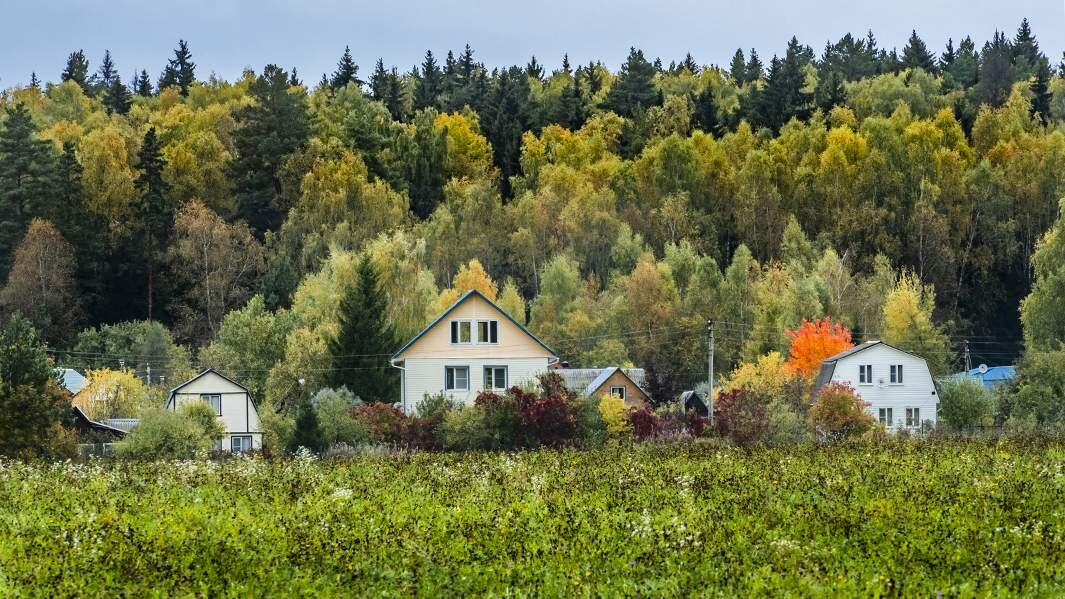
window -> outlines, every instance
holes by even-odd
[[[503,366],[484,366],[484,388],[488,389],[503,390],[507,389],[507,367]]]
[[[879,422],[885,426],[885,427],[889,427],[893,426],[893,408],[880,408],[878,418]]]
[[[498,321],[483,321],[477,321],[478,329],[477,343],[489,343],[493,344],[498,343]]]
[[[872,365],[859,365],[859,384],[872,384]]]
[[[906,426],[913,427],[920,426],[921,422],[919,408],[906,408]]]
[[[231,436],[231,451],[234,453],[241,453],[251,451],[253,447],[252,442],[252,436]]]
[[[903,365],[890,365],[890,383],[895,384],[903,384]]]
[[[469,368],[465,366],[447,366],[445,369],[445,390],[450,391],[458,390],[469,391]]]
[[[626,387],[622,386],[611,386],[610,389],[610,394],[619,398],[625,401],[626,395]]]
[[[209,404],[219,416],[222,414],[221,398],[221,394],[201,394],[200,399]]]
[[[471,329],[472,325],[471,321],[456,320],[451,322],[451,343],[456,344],[466,344],[471,343]]]

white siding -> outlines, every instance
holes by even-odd
[[[938,397],[932,377],[925,361],[917,356],[880,344],[841,359],[835,365],[832,381],[846,383],[852,386],[863,400],[871,404],[868,410],[874,417],[878,417],[880,408],[891,408],[894,428],[904,427],[906,422],[906,408],[919,408],[921,422],[929,421],[934,425],[937,420]],[[903,383],[895,384],[890,383],[890,365],[903,365]],[[872,383],[859,383],[859,365],[872,365]]]
[[[409,358],[404,361],[402,399],[402,409],[407,413],[412,413],[426,395],[433,395],[444,392],[445,376],[445,366],[465,366],[469,368],[469,390],[446,392],[452,399],[463,404],[472,404],[478,393],[484,386],[484,378],[483,367],[488,366],[504,366],[508,367],[507,386],[513,386],[534,380],[536,376],[546,371],[548,367],[548,358]]]
[[[251,436],[254,449],[262,449],[262,439],[260,421],[254,404],[245,390],[239,386],[213,372],[207,372],[178,388],[167,405],[167,409],[177,410],[183,402],[201,400],[201,396],[207,394],[221,394],[221,419],[227,433],[226,437],[222,439],[219,448],[228,451],[231,446],[231,436]]]

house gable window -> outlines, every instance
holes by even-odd
[[[220,416],[222,415],[222,409],[221,394],[201,394],[200,399],[212,407],[216,414]]]
[[[872,384],[873,379],[872,370],[872,365],[859,365],[859,384]]]
[[[626,399],[626,386],[610,386],[610,395],[615,396],[622,400]]]
[[[890,365],[890,384],[903,384],[903,365],[899,364],[900,365]]]
[[[450,340],[452,344],[498,344],[498,320],[451,320],[450,325]]]
[[[506,366],[484,366],[484,389],[503,390],[507,389],[508,379],[507,381],[508,369]]]
[[[445,391],[469,391],[469,366],[445,366]]]

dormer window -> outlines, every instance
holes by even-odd
[[[498,320],[453,320],[451,324],[450,338],[452,344],[498,344]]]

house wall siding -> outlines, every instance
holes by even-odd
[[[538,375],[548,371],[548,357],[474,357],[458,355],[449,357],[430,357],[408,358],[404,360],[402,409],[407,413],[412,413],[426,395],[433,395],[444,392],[445,380],[445,366],[465,366],[469,368],[469,391],[450,391],[446,392],[451,399],[465,405],[471,405],[479,392],[484,386],[484,378],[483,367],[488,366],[504,366],[508,368],[507,385],[514,386],[535,380]]]
[[[932,377],[924,360],[908,353],[883,345],[878,345],[841,359],[836,363],[832,378],[833,382],[847,383],[852,386],[863,400],[870,403],[868,411],[876,418],[880,408],[892,408],[893,426],[905,426],[905,408],[919,408],[921,421],[931,421],[934,426],[937,420],[936,414],[939,400]],[[903,384],[890,384],[890,366],[894,364],[901,364],[903,368]],[[859,384],[859,365],[872,365],[872,384]]]
[[[494,358],[498,359],[525,358],[547,358],[552,355],[540,344],[517,326],[495,307],[478,296],[473,295],[468,298],[396,358],[398,360],[410,360],[416,358]],[[498,324],[498,343],[494,344],[451,344],[450,321],[468,319],[496,320]]]
[[[167,405],[167,409],[175,411],[184,403],[190,401],[200,401],[202,394],[221,394],[221,420],[227,433],[221,443],[221,449],[230,450],[232,436],[243,436],[252,435],[253,449],[262,449],[262,440],[260,420],[254,404],[246,391],[239,386],[212,372],[208,372],[199,378],[194,380],[179,388]]]

